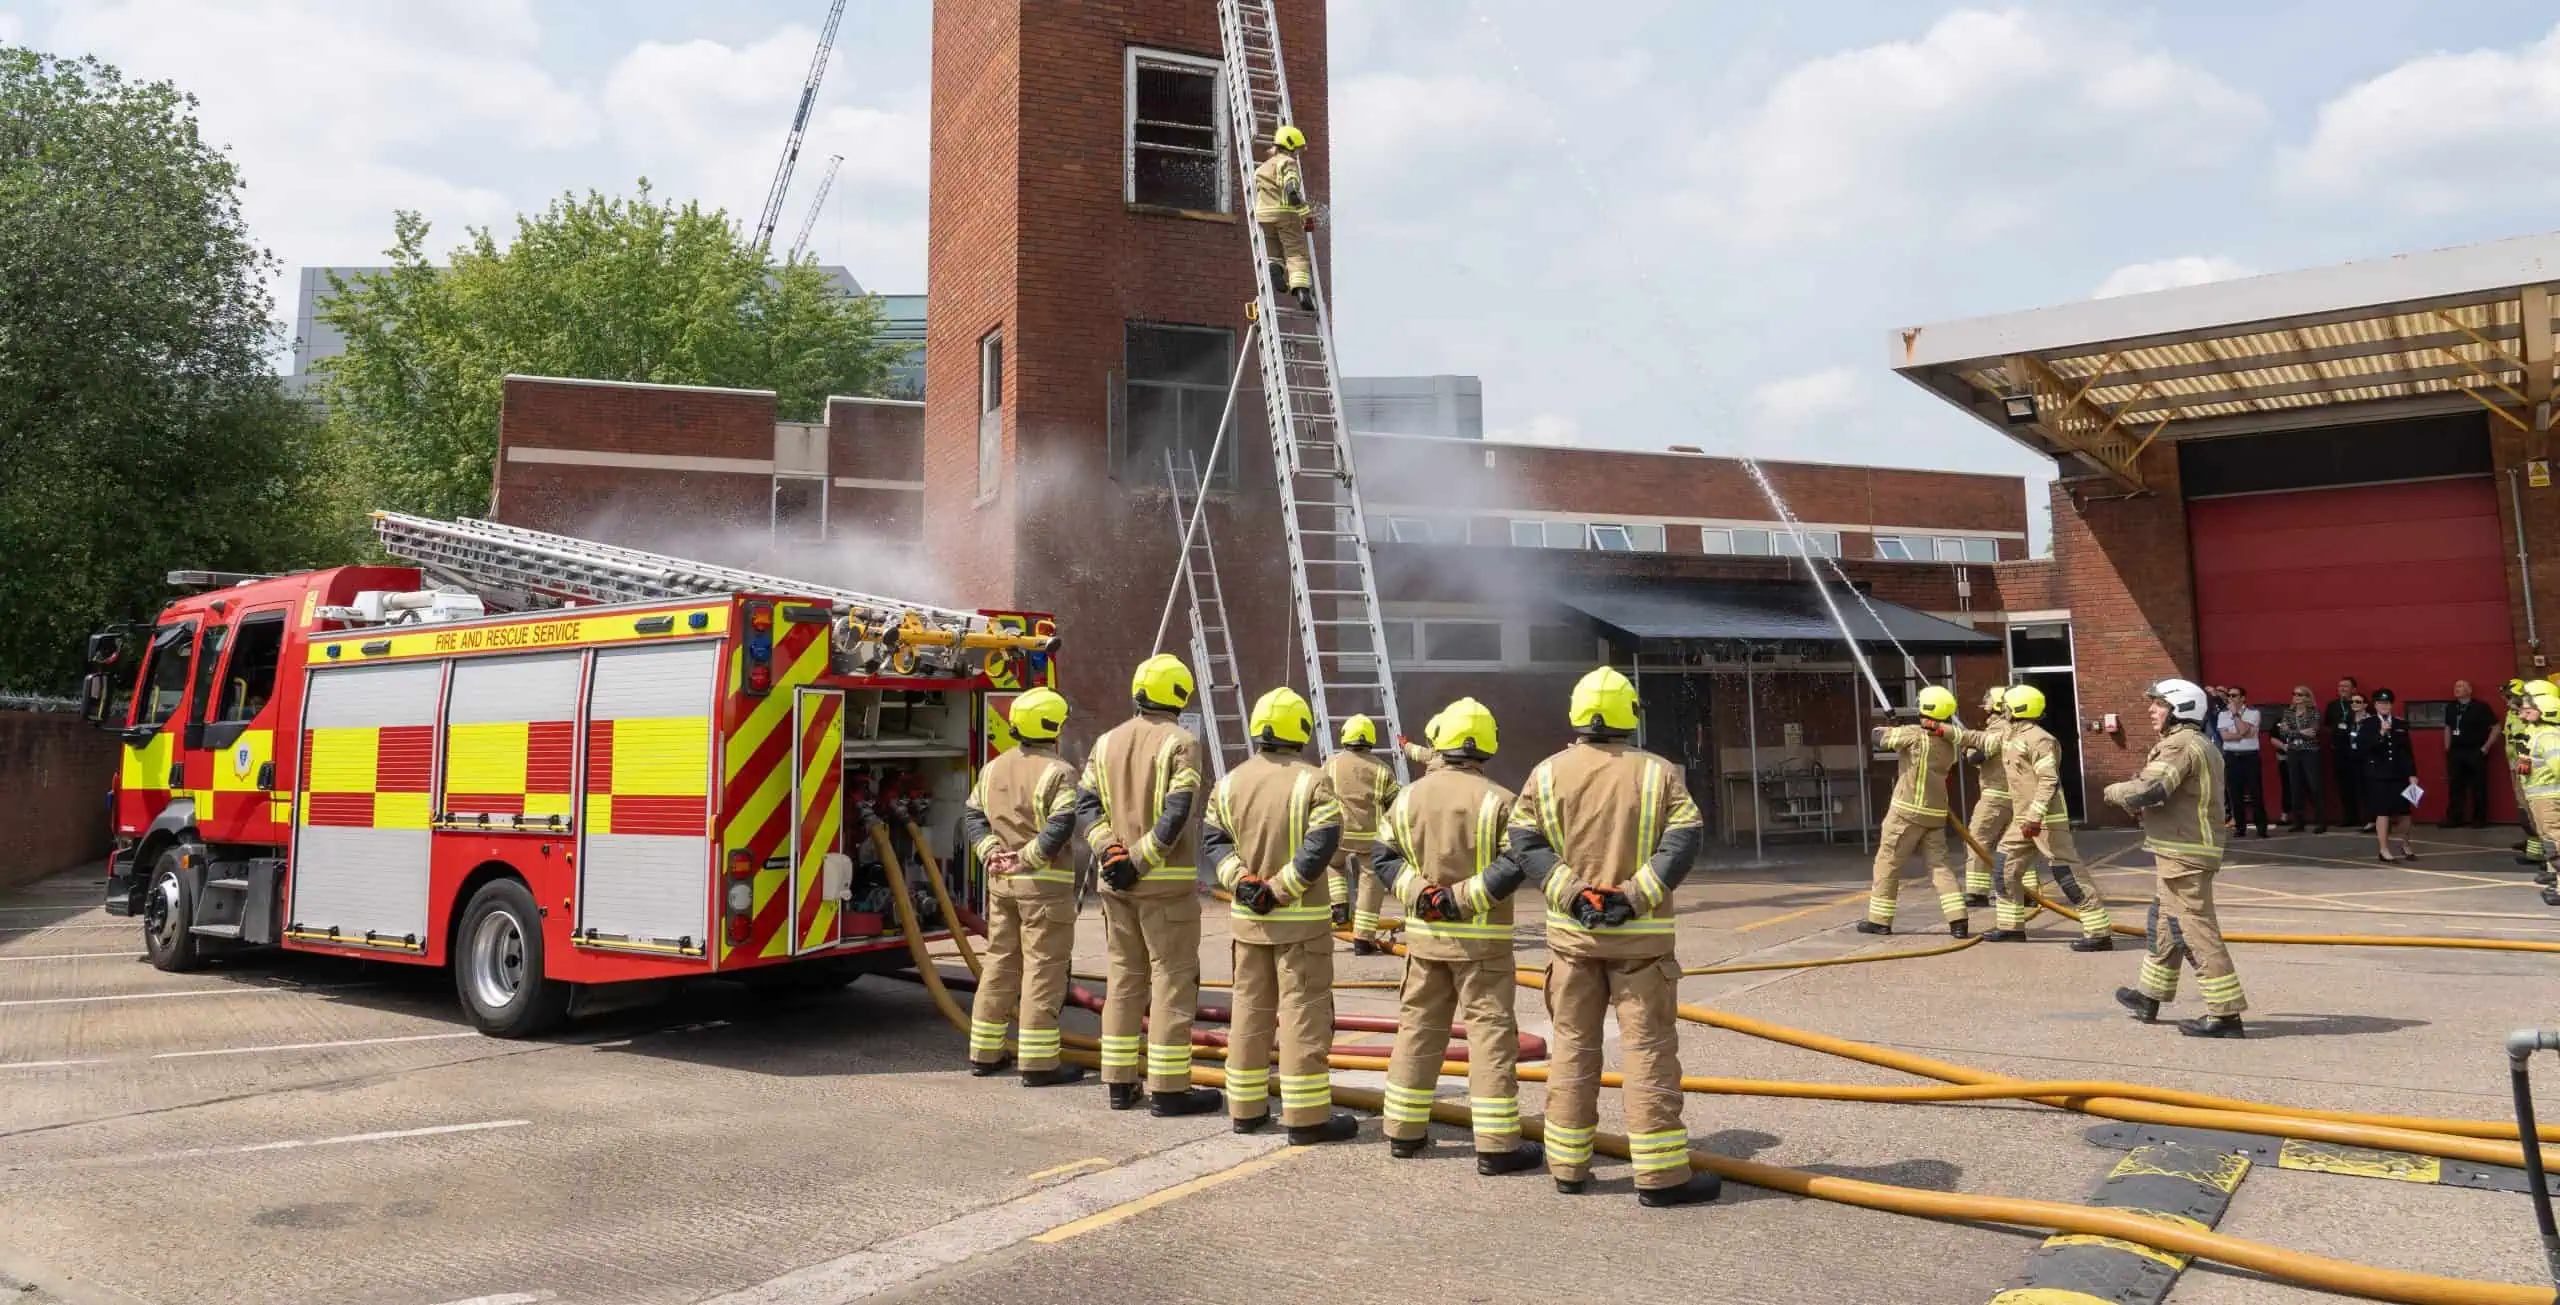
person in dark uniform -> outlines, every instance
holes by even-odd
[[[2355,748],[2362,771],[2366,808],[2373,813],[2379,859],[2386,863],[2415,858],[2408,841],[2411,805],[2404,791],[2415,778],[2414,754],[2407,725],[2396,717],[2396,696],[2389,688],[2378,688],[2370,697],[2371,714],[2357,726]],[[2399,832],[2399,855],[2393,856],[2391,833],[2396,828]]]
[[[2322,789],[2320,710],[2312,690],[2306,685],[2298,685],[2274,729],[2283,780],[2283,799],[2291,832],[2300,833],[2308,820],[2319,834],[2327,831]]]
[[[2499,721],[2488,705],[2475,699],[2469,680],[2456,680],[2452,702],[2448,705],[2445,727],[2446,769],[2446,804],[2442,826],[2448,829],[2467,825],[2486,829],[2488,822],[2489,753]]]
[[[2323,740],[2329,752],[2339,809],[2339,826],[2360,827],[2368,821],[2361,809],[2364,786],[2363,774],[2355,753],[2357,714],[2354,701],[2360,697],[2355,676],[2339,678],[2336,697],[2324,709],[2322,721]]]

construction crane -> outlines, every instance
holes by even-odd
[[[789,261],[796,263],[805,252],[815,225],[821,213],[843,159],[841,154],[831,155],[818,188],[790,251]]]
[[[845,0],[833,0],[819,37],[785,144],[781,160],[764,203],[756,235],[757,249],[767,250],[775,232],[819,88],[845,8]]]

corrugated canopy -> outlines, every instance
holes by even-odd
[[[1808,586],[1797,584],[1701,583],[1656,583],[1643,585],[1577,590],[1555,594],[1556,600],[1625,638],[1633,640],[1731,639],[1759,642],[1798,641],[1839,642],[1839,629]],[[1964,651],[1998,647],[1996,638],[1893,603],[1870,598],[1881,625],[1855,597],[1835,588],[1833,593],[1846,623],[1860,644],[1889,648],[1895,639],[1912,651]]]
[[[1890,341],[1894,369],[2076,474],[2098,471],[2136,489],[2145,488],[2136,460],[2150,443],[2293,426],[2348,423],[2486,407],[2523,429],[2552,393],[2554,316],[2548,283],[2560,279],[2560,234],[2545,235],[1902,329]],[[2034,416],[2021,420],[2008,411],[2010,400],[2033,395]]]

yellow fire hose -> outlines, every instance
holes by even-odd
[[[2242,1268],[2309,1287],[2413,1305],[2555,1305],[2555,1294],[2548,1289],[2447,1278],[2372,1267],[2291,1251],[2217,1233],[2193,1230],[2122,1212],[2053,1202],[1934,1192],[1809,1173],[1693,1151],[1691,1167],[1769,1190],[1883,1211],[1949,1221],[1990,1221],[2039,1230],[2111,1237]],[[911,958],[936,1008],[956,1030],[966,1032],[969,1017],[946,989],[929,953],[903,882],[892,898]],[[1338,1086],[1331,1093],[1336,1104],[1375,1112],[1384,1109],[1381,1091]],[[1453,1126],[1471,1126],[1471,1110],[1456,1103],[1438,1102],[1430,1109],[1434,1119]],[[1098,1064],[1092,1039],[1071,1035],[1064,1040],[1078,1064]],[[1596,1134],[1594,1150],[1621,1160],[1629,1154],[1623,1135]],[[1218,1087],[1225,1083],[1222,1070],[1195,1064],[1190,1073],[1195,1084]],[[1340,1068],[1380,1068],[1384,1062],[1373,1057],[1334,1056],[1331,1063]],[[1523,1134],[1533,1139],[1542,1137],[1542,1121],[1533,1117],[1522,1121]],[[937,887],[937,901],[948,899]]]

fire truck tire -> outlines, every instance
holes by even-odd
[[[184,868],[184,850],[174,846],[160,853],[143,896],[142,917],[146,955],[155,968],[172,973],[197,969],[203,960],[197,937],[192,932],[194,901]]]
[[[573,995],[573,984],[546,976],[540,915],[530,891],[518,880],[503,877],[484,884],[470,900],[464,911],[453,963],[456,988],[470,1021],[484,1034],[505,1039],[540,1036],[562,1022]]]

